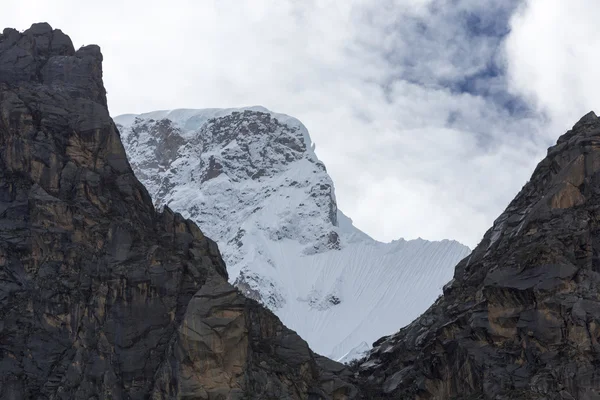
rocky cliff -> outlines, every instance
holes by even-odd
[[[69,37],[45,24],[36,24],[23,33],[6,28],[0,36],[0,399],[165,399],[169,398],[204,399],[343,399],[355,397],[356,389],[341,378],[347,376],[342,366],[313,354],[304,341],[255,301],[247,299],[227,283],[227,272],[217,247],[196,225],[167,208],[157,213],[146,190],[135,177],[128,162],[118,132],[107,111],[106,93],[102,81],[102,56],[97,46],[87,46],[75,51]]]
[[[600,399],[600,119],[593,113],[589,113],[551,147],[546,158],[537,166],[530,180],[486,234],[472,254],[458,264],[453,279],[444,289],[444,296],[419,318],[396,334],[376,341],[374,350],[358,369],[361,379],[376,398],[423,399]]]

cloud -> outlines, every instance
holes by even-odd
[[[237,0],[107,1],[96,4],[66,0],[50,2],[9,0],[0,17],[0,25],[25,29],[34,21],[46,20],[71,35],[77,44],[100,43],[105,57],[104,74],[112,115],[172,108],[232,107],[258,104],[297,117],[308,127],[320,157],[335,181],[339,206],[359,227],[380,240],[423,237],[429,239],[453,238],[473,246],[523,185],[548,144],[571,124],[594,96],[590,78],[576,77],[575,89],[568,84],[581,66],[555,57],[552,40],[563,44],[561,52],[591,53],[593,43],[573,50],[568,41],[576,36],[595,36],[581,27],[563,38],[542,25],[567,13],[560,1],[549,1],[559,12],[556,16],[535,2],[478,0],[308,0]],[[577,100],[565,107],[566,98],[576,92]],[[587,18],[584,6],[572,18]],[[560,90],[553,87],[553,74],[558,74]],[[595,64],[583,61],[590,74]]]
[[[548,133],[554,138],[559,130],[572,125],[581,116],[600,104],[600,93],[597,88],[600,87],[600,56],[598,52],[600,45],[600,33],[597,22],[600,17],[600,12],[595,1],[587,0],[574,0],[567,3],[556,0],[543,1],[528,1],[522,5],[511,21],[512,32],[506,43],[509,66],[509,85],[512,92],[524,97],[541,113],[547,116],[553,127]]]

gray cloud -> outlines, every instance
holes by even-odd
[[[307,127],[335,183],[339,206],[359,227],[379,240],[422,237],[429,239],[456,238],[472,247],[523,185],[548,145],[576,119],[575,115],[595,96],[585,87],[591,81],[578,77],[576,105],[564,111],[565,96],[557,93],[574,94],[566,88],[578,66],[562,62],[560,72],[544,63],[556,62],[552,39],[562,43],[555,33],[542,41],[542,54],[536,44],[547,32],[538,23],[535,15],[547,13],[539,5],[526,7],[516,0],[497,2],[489,0],[312,0],[308,1],[278,0],[129,1],[108,1],[96,4],[63,0],[54,2],[9,0],[0,17],[0,25],[26,29],[32,22],[44,20],[70,34],[77,44],[100,43],[105,57],[105,78],[112,115],[170,108],[234,107],[258,104],[299,118]],[[552,75],[561,73],[560,89],[553,90]],[[567,7],[554,0],[551,8],[560,9]],[[585,62],[589,74],[596,65]],[[564,52],[574,51],[565,45]]]

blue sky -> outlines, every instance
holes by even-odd
[[[259,105],[297,117],[308,127],[320,158],[325,162],[336,186],[338,205],[357,225],[375,238],[386,241],[399,238],[456,239],[473,247],[530,176],[548,146],[600,101],[597,95],[600,31],[596,26],[600,11],[592,0],[506,0],[501,2],[488,0],[238,0],[106,1],[95,4],[70,0],[38,1],[6,0],[0,19],[0,25],[25,29],[33,22],[46,21],[70,35],[76,45],[99,43],[105,56],[104,75],[112,115],[161,109]]]

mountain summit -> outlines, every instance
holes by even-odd
[[[380,243],[353,226],[352,221],[337,208],[334,185],[323,164],[318,158],[307,129],[296,118],[271,112],[261,106],[240,109],[170,110],[115,117],[130,161],[137,176],[145,184],[158,207],[166,205],[198,223],[206,234],[217,242],[226,262],[231,282],[248,296],[260,301],[276,313],[284,323],[300,333],[318,353],[346,361],[375,340],[409,323],[441,294],[443,285],[451,278],[454,265],[469,253],[469,248],[453,241],[398,240],[391,243]],[[403,310],[390,315],[392,309]]]
[[[431,399],[600,399],[600,216],[600,121],[594,113],[588,113],[551,148],[545,159],[539,163],[531,178],[471,254],[457,265],[453,279],[444,289],[444,296],[419,318],[396,334],[377,341],[373,351],[360,367],[360,375],[378,394],[375,398]]]

